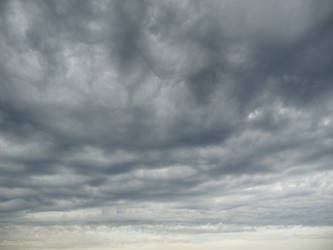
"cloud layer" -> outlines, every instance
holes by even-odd
[[[330,53],[333,49],[333,4],[329,1],[239,1],[0,1],[0,226],[95,226],[134,227],[141,226],[158,231],[198,234],[203,233],[246,231],[262,226],[332,226],[333,190],[333,83],[333,58]]]

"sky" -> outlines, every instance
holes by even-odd
[[[0,2],[0,250],[164,250],[168,249],[195,250],[241,250],[331,250],[333,245],[333,2],[329,0],[253,0],[249,1],[235,0],[146,0],[138,1],[13,0]]]

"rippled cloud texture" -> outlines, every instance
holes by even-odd
[[[288,0],[154,1],[18,1],[0,1],[0,250],[43,249],[242,249],[330,250],[333,245],[333,58],[333,1]]]

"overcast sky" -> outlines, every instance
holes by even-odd
[[[0,250],[123,249],[239,250],[243,249],[270,250],[331,250],[333,244],[333,2],[329,0],[277,0],[135,1],[12,0],[0,2]]]

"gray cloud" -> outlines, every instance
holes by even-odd
[[[219,226],[221,222],[243,230],[262,225],[332,225],[332,139],[333,113],[332,65],[333,35],[332,22],[333,6],[330,1],[286,1],[282,2],[257,0],[246,3],[242,1],[84,1],[2,1],[0,7],[0,220],[1,226],[29,224],[36,225],[142,225],[149,226],[175,225],[187,232],[196,232],[195,225],[213,224],[218,232],[228,230]],[[198,232],[206,231],[199,226]]]

